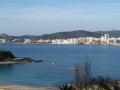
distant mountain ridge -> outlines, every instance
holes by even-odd
[[[28,38],[35,39],[62,39],[71,38],[86,37],[100,37],[105,34],[108,34],[112,37],[120,37],[120,30],[116,30],[106,31],[95,31],[91,32],[93,31],[80,30],[76,30],[76,31],[60,32],[49,34],[45,34],[41,36],[28,35],[18,36],[10,36],[6,34],[0,34],[0,38],[4,38],[12,40],[10,39],[17,39],[15,38],[20,39]]]
[[[1,37],[5,37],[9,36],[9,35],[5,33],[1,33],[3,34],[0,34]]]
[[[116,30],[106,31],[96,31],[90,32],[92,31],[79,30],[75,30],[77,31],[62,32],[59,32],[51,34],[40,36],[41,37],[37,37],[35,38],[49,39],[58,39],[56,38],[60,39],[61,37],[61,39],[68,38],[72,38],[85,37],[100,37],[104,35],[105,34],[109,34],[111,38],[112,37],[120,37],[120,30]]]
[[[101,35],[101,34],[94,32],[87,31],[83,30],[75,30],[77,31],[63,32],[59,32],[51,34],[41,36],[38,38],[47,39],[55,39],[59,38],[60,39],[69,38],[73,38],[86,37],[100,37]]]
[[[112,37],[120,37],[120,30],[113,30],[109,31],[97,31],[95,32],[103,35],[104,34],[108,34]]]

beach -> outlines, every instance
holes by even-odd
[[[4,84],[0,84],[0,90],[60,90],[58,88],[54,87],[36,87],[24,86],[16,85]]]
[[[0,65],[4,64],[2,65],[7,64],[17,64],[17,62],[11,61],[3,61],[5,62],[0,62]]]

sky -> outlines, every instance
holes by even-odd
[[[6,33],[12,35],[39,35],[52,33],[57,32],[65,31],[82,30],[96,31],[105,30],[120,30],[120,0],[0,0],[0,33]]]

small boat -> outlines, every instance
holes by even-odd
[[[55,67],[59,67],[61,65],[56,63],[55,64],[54,62],[50,64]]]
[[[71,68],[68,69],[74,71],[77,69],[75,67],[71,67]]]

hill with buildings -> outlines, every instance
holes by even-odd
[[[10,40],[17,39],[21,39],[21,40],[26,38],[29,39],[35,40],[44,39],[62,39],[71,38],[86,37],[98,37],[96,38],[103,36],[105,34],[109,34],[111,38],[112,37],[120,37],[120,31],[119,30],[105,31],[94,31],[94,32],[82,30],[77,30],[75,31],[61,32],[54,33],[50,34],[46,34],[39,36],[28,35],[18,36],[12,36],[5,34],[0,34],[0,38],[6,39],[12,41]]]
[[[96,31],[96,33],[103,34],[101,35],[108,34],[112,37],[120,37],[120,30],[113,30],[109,31]]]
[[[74,31],[64,32],[59,32],[51,34],[46,34],[39,36],[30,35],[18,36],[10,36],[6,34],[1,34],[0,37],[0,43],[4,44],[7,43],[25,44],[90,44],[88,43],[93,44],[100,44],[109,43],[107,44],[112,43],[113,45],[113,43],[117,44],[115,43],[120,43],[120,31],[116,30],[112,31],[94,31],[94,32],[82,30],[78,30]]]
[[[100,37],[104,35],[104,34],[108,34],[112,37],[120,37],[120,30],[116,30],[106,31],[94,31],[94,32],[82,30],[78,30],[74,31],[64,32],[59,32],[51,34],[47,34],[40,36],[32,37],[36,39],[42,38],[40,39],[61,39],[72,38],[85,37]]]
[[[72,38],[85,37],[101,37],[102,34],[97,32],[93,32],[82,30],[77,30],[75,31],[63,32],[59,32],[51,34],[43,35],[44,36],[33,37],[35,38],[48,39],[61,39]]]

